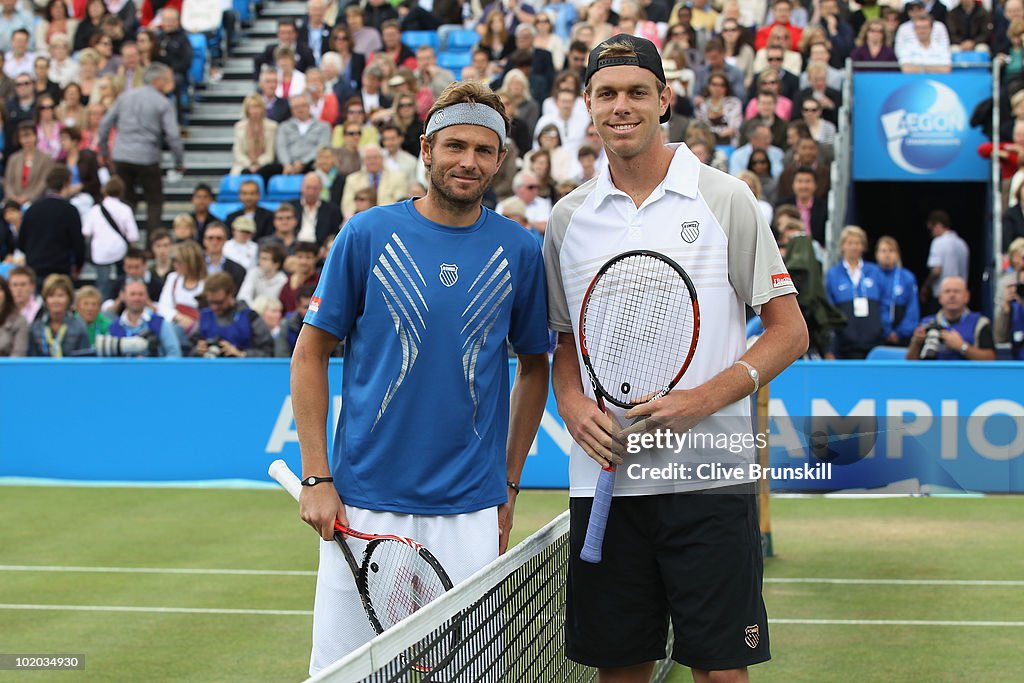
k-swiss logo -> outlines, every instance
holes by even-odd
[[[446,287],[452,287],[458,280],[458,266],[455,264],[446,264],[442,263],[440,266],[439,279]]]
[[[755,624],[756,625],[746,626],[745,631],[744,640],[747,645],[752,649],[756,648],[759,643],[759,626]]]
[[[310,299],[310,302],[308,306],[308,310],[315,313],[318,312],[320,305],[322,302],[321,298],[315,296]]]
[[[689,221],[681,224],[681,238],[688,243],[692,243],[696,241],[699,236],[699,221]]]

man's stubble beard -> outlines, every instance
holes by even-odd
[[[436,176],[433,166],[427,168],[429,184],[428,194],[433,194],[434,198],[448,210],[455,212],[463,211],[480,206],[482,198],[493,182],[493,175],[488,179],[481,189],[478,195],[472,198],[465,198],[454,196],[443,186],[443,174],[439,180]]]

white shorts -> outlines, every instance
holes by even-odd
[[[465,514],[427,516],[375,511],[345,505],[350,528],[367,533],[392,534],[413,538],[428,548],[446,570],[454,585],[459,583],[498,557],[498,524],[496,507]],[[313,675],[366,643],[376,635],[364,613],[352,573],[340,549],[335,542],[321,541],[313,620],[312,647],[309,674]],[[366,543],[357,539],[345,538],[358,564]]]

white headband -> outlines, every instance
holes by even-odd
[[[500,146],[504,147],[506,140],[505,130],[506,126],[505,121],[501,114],[491,107],[484,104],[465,102],[451,105],[437,111],[430,118],[425,133],[428,137],[441,129],[455,125],[477,125],[490,129],[496,133],[500,142]]]

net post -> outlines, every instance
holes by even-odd
[[[761,477],[758,482],[758,503],[762,553],[764,557],[769,558],[774,556],[772,540],[770,506],[770,480],[766,477]],[[767,434],[769,429],[769,411],[770,385],[764,385],[758,391],[756,397],[756,423],[759,434]],[[769,468],[770,460],[769,445],[766,438],[763,443],[759,444],[757,449],[759,465],[764,469]]]

